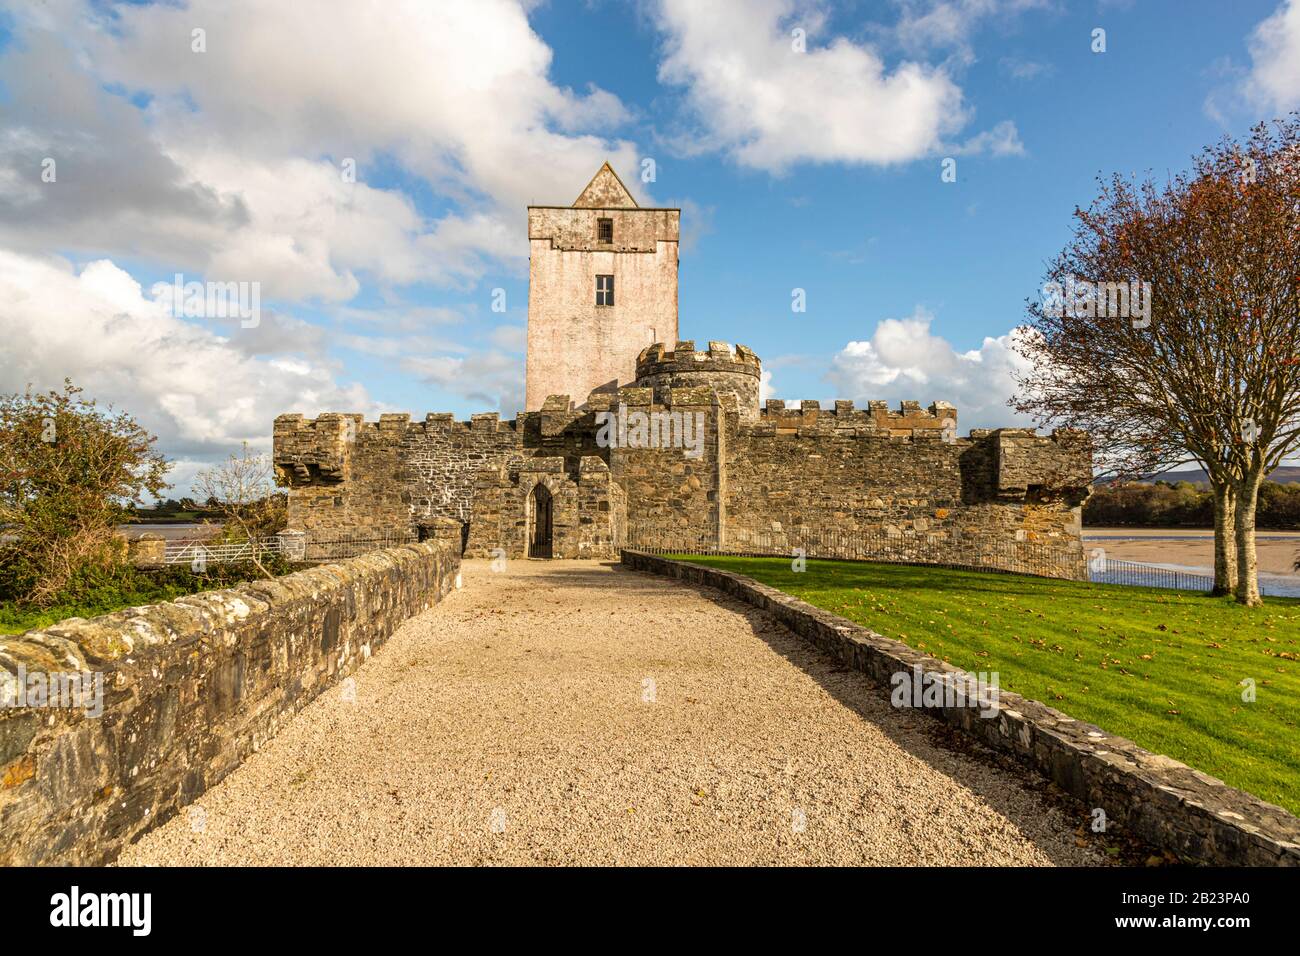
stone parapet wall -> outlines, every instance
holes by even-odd
[[[636,369],[638,377],[699,370],[731,372],[756,377],[761,376],[761,360],[748,346],[738,345],[733,349],[729,343],[709,340],[707,350],[697,350],[694,340],[683,340],[670,347],[664,343],[655,343],[642,350],[638,355]]]
[[[673,390],[707,388],[716,392],[726,405],[737,412],[741,421],[750,422],[757,420],[759,413],[761,363],[757,355],[744,345],[736,345],[734,352],[727,342],[709,341],[707,350],[697,350],[693,341],[676,342],[675,349],[669,350],[660,342],[643,350],[638,357],[635,386],[653,390],[655,402],[669,402],[668,395]]]
[[[1086,560],[1080,540],[1079,506],[1086,489],[1040,489],[1036,495],[1001,493],[997,465],[1001,432],[972,433],[970,438],[943,437],[940,429],[918,429],[902,436],[875,425],[865,413],[857,419],[843,402],[834,414],[806,402],[801,410],[770,410],[760,425],[742,426],[726,441],[723,548],[734,550],[754,541],[770,553],[786,553],[813,540],[824,555],[889,554],[895,560],[1003,567],[1074,579],[1086,577]],[[1017,431],[1017,440],[1058,448],[1057,439]],[[1087,445],[1069,447],[1075,469],[1088,466]]]
[[[309,532],[402,532],[433,519],[448,518],[469,522],[475,478],[483,468],[496,465],[517,466],[524,457],[523,420],[502,421],[496,413],[474,415],[470,421],[456,421],[451,413],[429,413],[423,421],[412,421],[408,414],[386,414],[377,422],[367,422],[359,415],[324,414],[313,421],[297,414],[277,417],[274,428],[274,462],[278,476],[290,487],[288,525]]]
[[[1166,756],[1152,753],[1127,740],[1016,694],[1001,690],[997,715],[983,718],[970,706],[924,708],[929,714],[957,728],[993,750],[1007,753],[1060,786],[1089,809],[1102,808],[1110,821],[1157,848],[1169,850],[1188,860],[1214,865],[1300,866],[1300,818]],[[850,668],[861,672],[883,687],[889,687],[893,674],[912,673],[914,667],[950,683],[962,670],[744,576],[625,549],[621,560],[626,567],[715,588],[771,614],[777,621]]]
[[[372,553],[336,564],[86,620],[74,618],[50,627],[0,639],[0,680],[12,682],[16,674],[84,672],[102,674],[102,714],[88,716],[96,708],[0,707],[0,865],[74,864],[97,865],[112,861],[123,847],[179,812],[242,763],[312,699],[354,671],[409,618],[434,605],[456,585],[460,549],[444,543],[424,543]]]
[[[933,433],[948,430],[952,439],[956,437],[957,409],[946,402],[933,402],[924,411],[917,401],[902,401],[898,410],[891,410],[886,401],[870,401],[866,409],[855,408],[854,401],[836,400],[832,409],[822,409],[818,400],[804,400],[794,403],[779,399],[767,399],[757,422],[759,434],[782,434],[797,430],[824,434],[835,433],[892,437],[931,437]]]
[[[680,235],[680,211],[676,209],[653,209],[609,207],[576,208],[568,207],[535,207],[528,208],[529,240],[546,241],[551,249],[559,251],[630,253],[657,253],[662,242],[677,243]],[[612,243],[599,242],[597,220],[602,218],[612,219],[614,238]]]

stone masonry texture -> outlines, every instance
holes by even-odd
[[[803,546],[830,557],[861,539],[896,560],[929,560],[997,567],[1031,554],[1030,571],[1080,579],[1086,572],[1078,509],[1089,491],[1091,453],[1085,434],[1065,431],[1043,436],[1026,429],[975,430],[963,437],[956,432],[957,410],[948,404],[855,407],[852,402],[759,405],[760,360],[748,348],[712,341],[705,350],[686,340],[670,351],[660,344],[641,350],[634,382],[613,392],[594,392],[578,407],[568,395],[549,396],[540,409],[503,422],[494,412],[457,423],[449,413],[433,413],[416,422],[406,415],[385,415],[376,424],[354,415],[282,416],[275,422],[275,466],[289,488],[289,527],[319,535],[373,532],[420,533],[436,521],[458,521],[468,556],[525,556],[530,530],[530,497],[540,483],[554,500],[554,557],[611,558],[620,544],[658,548],[699,547],[783,552]],[[627,423],[691,419],[693,443],[601,440],[600,415]]]
[[[977,709],[966,706],[927,708],[924,712],[949,723],[991,749],[1009,753],[1091,808],[1103,808],[1109,819],[1151,845],[1190,860],[1213,865],[1300,866],[1300,818],[1170,758],[1144,750],[1132,742],[1003,689],[995,716],[981,717]],[[876,685],[888,688],[892,675],[918,667],[951,682],[962,670],[742,575],[632,551],[623,551],[622,563],[630,568],[716,589],[771,614],[775,620],[852,670],[866,674]]]
[[[321,692],[351,674],[410,617],[432,606],[453,588],[459,573],[459,546],[439,541],[375,552],[344,562],[87,620],[74,618],[41,630],[0,639],[0,681],[21,673],[97,672],[103,675],[103,712],[94,717],[82,709],[31,707],[0,709],[0,865],[104,864],[150,829],[177,815],[277,734],[293,716]]]
[[[609,166],[605,164],[572,207],[529,207],[528,216],[530,256],[525,409],[538,411],[549,396],[564,393],[583,399],[594,389],[612,390],[631,381],[638,352],[656,341],[675,341],[678,333],[678,253],[680,230],[679,209],[640,209]],[[614,304],[597,304],[596,276],[614,276]],[[600,220],[607,220],[612,229],[611,241],[603,241],[599,231]]]
[[[289,528],[305,534],[310,558],[314,541],[345,536],[423,540],[444,523],[457,522],[466,556],[522,558],[532,550],[558,558],[612,558],[623,544],[649,548],[813,553],[828,557],[874,556],[889,560],[971,565],[1075,578],[1086,577],[1079,508],[1091,489],[1091,449],[1083,433],[999,429],[957,434],[957,409],[944,402],[868,403],[864,409],[842,399],[823,409],[817,401],[761,403],[761,360],[744,345],[678,339],[677,283],[680,210],[641,208],[610,166],[605,163],[570,206],[529,206],[530,271],[525,411],[511,421],[489,412],[459,422],[449,413],[383,415],[374,423],[354,414],[281,415],[274,424],[274,465],[289,493]],[[614,305],[596,303],[597,275],[614,276]],[[549,500],[552,531],[544,540]]]

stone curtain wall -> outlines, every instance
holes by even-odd
[[[610,473],[626,494],[627,540],[646,546],[671,546],[696,539],[715,540],[720,529],[723,474],[719,466],[720,427],[725,428],[725,421],[712,389],[679,387],[661,390],[662,403],[652,402],[653,390],[647,387],[623,388],[617,399],[628,413],[693,415],[692,422],[704,421],[703,435],[694,434],[702,453],[694,459],[687,456],[684,448],[620,448],[610,451]]]
[[[0,639],[0,670],[13,674],[21,664],[28,672],[98,671],[103,673],[103,715],[89,718],[81,709],[0,708],[0,865],[72,864],[99,865],[112,861],[124,846],[185,808],[271,738],[301,707],[351,673],[407,619],[435,604],[454,587],[459,568],[459,543],[434,542],[376,552],[341,563],[88,620],[72,619],[40,631]]]
[[[439,517],[452,518],[466,524],[471,518],[473,490],[478,473],[488,467],[504,466],[517,468],[524,458],[521,436],[514,421],[500,422],[497,413],[473,415],[469,423],[456,423],[449,414],[427,420],[423,429],[416,426],[407,429],[402,446],[405,467],[401,477],[406,487],[409,513],[417,524]]]
[[[863,410],[844,400],[827,409],[807,400],[796,408],[772,399],[761,412],[747,418],[756,362],[742,346],[733,353],[717,342],[705,353],[679,342],[675,353],[645,349],[642,366],[654,383],[591,396],[580,409],[565,395],[550,396],[539,410],[502,423],[494,413],[455,423],[449,413],[412,424],[406,415],[388,415],[371,424],[356,416],[324,415],[314,421],[286,415],[276,421],[275,462],[290,485],[289,527],[314,533],[412,531],[449,518],[467,527],[467,553],[482,558],[502,549],[512,558],[526,553],[526,497],[541,473],[555,497],[555,557],[610,557],[614,541],[644,548],[748,550],[787,553],[798,547],[812,554],[990,567],[1081,579],[1087,575],[1079,515],[1092,473],[1087,438],[1067,431],[1044,436],[1022,429],[976,430],[960,439],[952,405],[905,402],[895,411],[876,401]],[[702,415],[705,425],[702,455],[693,459],[680,447],[599,447],[596,418],[600,412]]]
[[[1153,845],[1192,860],[1213,865],[1300,865],[1300,818],[1170,758],[1144,750],[1131,741],[1072,718],[1048,706],[1004,690],[999,693],[999,715],[981,718],[977,710],[966,706],[922,708],[932,716],[949,723],[993,750],[1005,752],[1053,781],[1087,808],[1103,808],[1109,820]],[[962,670],[742,575],[625,550],[621,560],[630,568],[716,588],[771,614],[776,620],[850,668],[862,672],[887,693],[892,675],[918,667],[949,682]]]
[[[898,560],[934,560],[940,554],[953,564],[998,564],[1001,555],[1034,565],[1038,573],[1077,578],[1085,577],[1085,556],[1079,540],[1079,508],[1088,482],[1077,477],[1089,461],[1088,449],[1064,432],[1049,438],[1023,430],[973,431],[969,437],[945,441],[943,423],[950,418],[948,406],[932,406],[928,414],[906,406],[893,414],[876,407],[856,411],[849,402],[837,402],[833,412],[806,401],[798,411],[771,402],[757,425],[741,425],[726,445],[726,547],[743,550],[748,541],[784,552],[815,540],[826,557],[871,541],[871,549],[885,548]],[[1014,443],[1015,472],[1004,481],[997,470],[1003,447]]]
[[[363,421],[360,415],[324,415],[308,421],[298,414],[277,417],[274,429],[274,461],[278,473],[290,487],[288,527],[309,532],[405,531],[438,518],[454,518],[465,524],[470,519],[476,478],[483,469],[503,466],[517,468],[524,457],[522,431],[515,421],[500,422],[497,414],[474,415],[470,422],[455,422],[451,413],[430,413],[423,422],[411,423],[409,415],[383,415],[378,423]]]

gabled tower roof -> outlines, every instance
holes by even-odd
[[[637,202],[606,160],[573,204],[573,208],[601,208],[638,207]]]

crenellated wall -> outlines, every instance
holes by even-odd
[[[899,559],[922,559],[946,552],[954,563],[994,563],[1000,553],[1030,562],[1042,572],[1082,578],[1085,558],[1080,542],[1079,506],[1087,493],[1089,449],[1071,432],[1042,436],[1023,430],[974,431],[966,437],[957,437],[952,406],[932,405],[927,413],[908,402],[895,413],[876,405],[863,412],[842,401],[829,412],[806,401],[798,411],[769,405],[758,425],[739,427],[727,446],[726,474],[727,545],[739,548],[752,539],[784,551],[815,540],[823,553],[842,537],[846,556],[865,540],[874,551],[886,548]],[[998,463],[1006,458],[1010,448],[1040,481],[1019,490],[1006,484]]]
[[[618,541],[641,547],[757,548],[782,551],[803,547],[848,556],[865,547],[900,560],[933,560],[1026,568],[1041,573],[1083,578],[1086,569],[1078,513],[1091,481],[1091,457],[1086,435],[1061,431],[1046,437],[1024,429],[974,430],[964,437],[957,435],[957,409],[945,403],[904,402],[896,409],[875,401],[860,409],[850,401],[758,404],[759,360],[749,349],[712,341],[705,352],[681,341],[671,351],[658,344],[640,353],[637,384],[594,393],[579,407],[566,395],[550,395],[539,409],[503,423],[494,413],[456,423],[450,414],[432,414],[420,423],[395,414],[369,424],[356,415],[282,416],[276,423],[275,467],[290,486],[290,526],[308,531],[416,530],[440,517],[460,521],[469,555],[527,554],[529,493],[541,482],[552,493],[555,557],[611,556]],[[608,417],[623,422],[611,439]],[[659,425],[670,430],[657,442]]]
[[[638,357],[635,386],[653,389],[655,401],[667,401],[666,390],[672,388],[691,388],[705,386],[713,389],[728,407],[733,407],[727,396],[734,396],[734,406],[743,421],[754,421],[759,417],[761,364],[757,355],[745,345],[737,345],[733,353],[729,343],[709,341],[707,351],[697,351],[693,341],[679,341],[673,350],[667,350],[661,342],[644,349]]]
[[[479,471],[491,467],[518,467],[525,457],[520,421],[500,421],[497,413],[475,415],[470,422],[456,422],[452,413],[431,413],[422,421],[412,422],[409,415],[383,415],[379,422],[364,422],[359,415],[326,414],[310,421],[299,415],[282,415],[274,423],[274,462],[278,475],[290,487],[288,524],[292,528],[308,531],[404,531],[436,518],[454,518],[464,523],[470,520],[475,482]]]
[[[757,423],[772,428],[771,434],[785,434],[801,428],[821,433],[850,433],[860,435],[889,435],[909,438],[913,433],[949,430],[955,438],[958,410],[947,402],[934,402],[924,411],[917,401],[902,401],[898,410],[891,410],[886,401],[869,401],[867,409],[857,409],[852,401],[836,400],[833,409],[822,409],[816,400],[801,400],[797,407],[779,399],[767,399]]]

